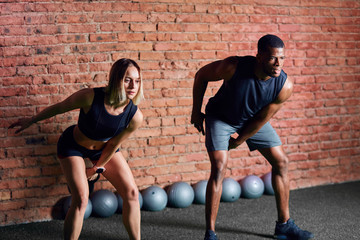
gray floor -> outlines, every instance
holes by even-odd
[[[320,240],[339,239],[360,239],[360,182],[351,182],[347,183],[324,186],[291,191],[290,202],[291,216],[300,227],[314,233],[316,239]],[[264,195],[260,198],[250,200],[241,198],[233,203],[221,203],[217,223],[217,234],[221,240],[246,239],[256,240],[263,239],[271,239],[274,229],[276,217],[276,210],[273,196]],[[142,239],[153,240],[162,240],[177,239],[181,240],[198,239],[203,239],[205,225],[204,216],[204,205],[193,205],[183,209],[167,208],[159,212],[152,212],[142,211]],[[62,239],[63,220],[53,220],[53,221],[0,227],[0,239],[5,240],[23,239],[32,240],[50,240]],[[85,240],[114,239],[128,239],[122,221],[120,214],[116,214],[109,218],[99,218],[91,217],[85,221],[80,238]]]

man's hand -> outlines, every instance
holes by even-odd
[[[201,113],[202,112],[196,113],[193,112],[191,116],[191,123],[195,125],[193,126],[200,132],[204,135],[205,135],[204,126],[204,124],[205,114]]]
[[[234,149],[236,148],[240,145],[242,144],[238,142],[237,139],[236,139],[232,137],[230,137],[228,150]]]

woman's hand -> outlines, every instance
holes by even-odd
[[[24,118],[20,119],[16,122],[10,125],[9,128],[20,127],[19,129],[15,131],[16,134],[24,130],[30,126],[34,123],[33,120],[33,118]]]
[[[96,171],[94,167],[90,167],[92,168],[86,168],[86,173],[88,181],[90,181],[94,180],[98,177],[98,173],[96,173]]]

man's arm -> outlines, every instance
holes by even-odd
[[[233,138],[230,139],[229,149],[233,149],[240,145],[249,138],[259,131],[265,124],[267,122],[279,111],[287,99],[291,96],[293,89],[293,85],[292,81],[288,78],[285,83],[276,100],[272,103],[265,107],[261,110],[244,126],[240,132],[238,132],[239,136],[235,139]]]
[[[204,130],[203,125],[204,115],[201,111],[204,95],[206,91],[207,86],[209,81],[217,81],[222,80],[227,81],[231,79],[235,72],[237,64],[237,61],[236,57],[230,57],[223,60],[213,62],[204,66],[196,73],[194,81],[193,90],[193,106],[191,118],[191,122],[198,130],[204,134]]]

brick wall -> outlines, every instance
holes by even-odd
[[[56,207],[62,197],[69,194],[56,155],[56,142],[61,132],[78,119],[76,111],[57,116],[34,125],[19,135],[6,128],[19,117],[31,116],[47,106],[62,100],[75,91],[85,87],[104,86],[107,82],[107,74],[112,63],[119,58],[126,57],[136,60],[143,69],[146,100],[140,105],[145,117],[143,127],[122,146],[122,151],[128,160],[140,189],[153,185],[165,186],[176,181],[196,182],[209,176],[209,162],[204,146],[204,137],[197,133],[190,123],[193,78],[196,71],[205,64],[232,55],[254,55],[258,38],[267,33],[277,34],[285,41],[287,58],[285,70],[295,83],[295,92],[285,106],[271,122],[283,140],[290,162],[291,189],[360,179],[360,150],[359,145],[360,113],[360,2],[356,0],[329,0],[325,1],[303,0],[259,0],[215,1],[211,0],[75,1],[44,0],[40,1],[10,0],[0,4],[0,85],[0,224],[4,225],[50,219],[57,216]],[[249,174],[261,175],[271,168],[257,152],[249,153],[247,146],[243,145],[230,153],[227,175],[239,179]],[[219,84],[210,84],[206,99],[216,92]],[[103,179],[95,188],[113,188]]]

